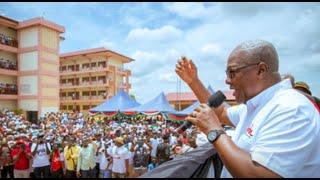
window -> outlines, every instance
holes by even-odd
[[[90,105],[83,105],[83,110],[87,110],[90,109]]]

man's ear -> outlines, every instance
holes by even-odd
[[[266,64],[262,62],[262,63],[258,65],[259,67],[257,68],[259,68],[257,73],[258,77],[258,79],[263,78],[267,75],[268,68],[267,64]]]

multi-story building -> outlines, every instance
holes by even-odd
[[[92,49],[67,53],[60,55],[60,110],[64,111],[79,110],[85,112],[113,96],[121,89],[124,89],[127,93],[131,87],[129,80],[129,76],[131,76],[131,70],[124,70],[124,64],[134,60],[130,58],[113,51],[103,48]]]
[[[61,40],[65,40],[60,34],[65,32],[65,28],[59,25],[41,18],[35,18],[20,22],[0,15],[0,109],[5,108],[13,110],[18,109],[22,109],[28,120],[35,121],[41,116],[48,112],[56,112],[60,110],[72,110],[76,109],[85,111],[108,99],[117,93],[119,89],[123,89],[128,92],[131,87],[129,81],[129,77],[132,71],[124,69],[124,64],[134,60],[130,58],[105,48],[99,48],[61,54],[59,54]]]
[[[1,85],[0,96],[0,108],[18,109],[24,109],[28,119],[36,120],[38,116],[49,111],[57,111],[59,108],[59,84],[59,46],[61,38],[59,35],[65,31],[64,27],[41,18],[35,18],[20,22],[0,15],[0,81]]]
[[[178,92],[174,92],[166,94],[166,97],[169,102],[171,106],[175,108],[175,110],[182,110],[186,108],[194,103],[198,100],[194,93],[192,92],[184,92],[176,93]],[[227,91],[222,91],[226,97],[226,102],[230,105],[232,106],[237,104],[233,95],[233,91],[231,90],[225,90]]]

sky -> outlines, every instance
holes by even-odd
[[[8,3],[0,2],[0,14],[19,21],[42,16],[46,19],[65,27],[66,31],[62,36],[66,39],[60,43],[61,53],[99,47],[104,47],[133,58],[134,62],[124,65],[133,72],[130,81],[133,87],[130,91],[140,103],[145,103],[162,92],[166,93],[180,91],[185,92],[192,90],[183,82],[179,83],[179,79],[174,70],[177,60],[182,56],[186,56],[194,61],[198,69],[198,75],[206,87],[210,85],[215,89],[228,90],[229,86],[225,84],[225,70],[228,57],[231,51],[243,41],[261,39],[271,42],[278,51],[279,59],[279,70],[281,74],[288,73],[292,74],[297,81],[304,81],[309,84],[310,88],[314,95],[320,97],[320,32],[320,3],[278,3],[266,2],[262,3],[200,2],[179,2],[175,3],[167,2],[143,2],[129,3],[107,2],[59,2],[55,3],[51,2],[42,3],[36,2],[27,3],[23,2]]]

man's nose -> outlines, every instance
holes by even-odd
[[[229,85],[231,84],[231,79],[227,76],[225,80],[225,83]]]

